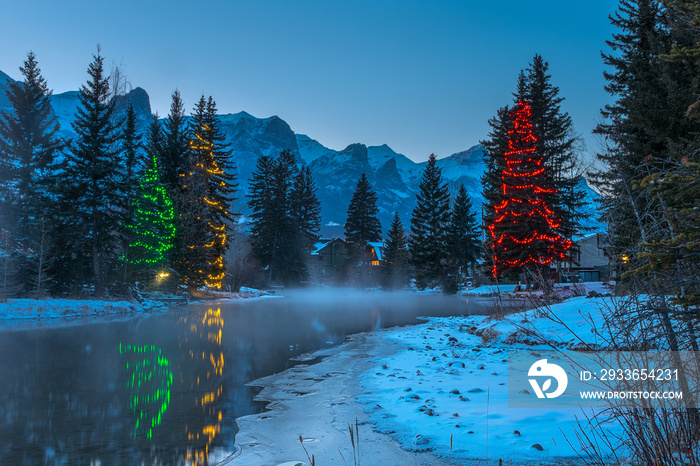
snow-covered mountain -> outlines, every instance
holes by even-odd
[[[9,84],[15,81],[0,70],[0,111],[9,111],[11,108],[11,104],[6,94]]]
[[[362,144],[352,144],[340,151],[328,148],[307,135],[295,134],[289,125],[279,117],[257,118],[245,112],[220,115],[221,127],[233,151],[239,187],[235,209],[245,215],[250,211],[245,204],[249,181],[260,154],[275,155],[288,148],[296,157],[299,165],[309,165],[318,187],[318,195],[322,205],[322,234],[329,236],[342,236],[348,206],[355,186],[362,173],[365,173],[377,192],[380,210],[379,218],[385,233],[389,226],[394,212],[398,213],[408,229],[411,212],[415,205],[419,182],[427,162],[417,163],[386,145],[368,147]],[[482,201],[480,179],[485,170],[484,149],[478,144],[466,150],[440,159],[437,163],[454,194],[462,183],[471,197],[476,211],[480,217]],[[117,112],[122,116],[130,103],[137,113],[138,129],[145,134],[152,117],[148,93],[138,87],[117,99]],[[78,91],[70,91],[51,96],[52,107],[59,120],[62,136],[70,138],[74,136],[71,125],[78,105]],[[594,218],[596,193],[582,180],[590,206],[587,225],[597,230],[603,230]],[[0,110],[10,111],[10,105],[5,94],[10,77],[0,71]]]

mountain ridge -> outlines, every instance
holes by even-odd
[[[308,165],[315,179],[322,208],[322,235],[327,236],[343,236],[342,226],[345,222],[347,207],[360,174],[365,173],[377,192],[379,212],[378,216],[384,232],[388,230],[394,212],[398,212],[404,226],[408,228],[421,177],[427,162],[416,162],[392,149],[387,145],[369,146],[356,142],[341,150],[330,149],[308,135],[295,133],[287,122],[275,115],[265,118],[257,118],[246,111],[218,115],[222,131],[232,150],[239,187],[235,209],[245,217],[250,213],[245,203],[250,178],[260,155],[276,156],[283,150],[291,150],[299,165]],[[438,159],[437,163],[453,195],[463,183],[471,198],[476,212],[480,218],[483,200],[480,181],[486,167],[483,147],[477,144],[463,151]],[[136,87],[127,93],[116,97],[117,116],[123,116],[129,104],[133,105],[137,118],[137,129],[145,135],[152,118],[149,95],[146,90]],[[52,107],[61,127],[61,135],[66,138],[73,138],[72,124],[78,104],[78,91],[68,91],[50,96]],[[11,78],[0,70],[0,110],[11,110],[5,94]],[[587,200],[594,202],[599,196],[585,182]],[[600,232],[604,229],[597,221],[589,221],[589,226]]]

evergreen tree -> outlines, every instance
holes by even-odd
[[[144,268],[163,267],[167,266],[167,253],[173,246],[173,240],[175,236],[175,218],[173,204],[159,178],[156,155],[151,158],[146,171],[141,178],[138,194],[133,204],[133,221],[127,225],[132,234],[133,239],[129,245],[129,262]]]
[[[550,205],[551,195],[556,193],[556,189],[550,186],[551,180],[544,162],[537,149],[537,140],[533,133],[533,126],[531,122],[531,106],[527,103],[520,101],[509,117],[513,123],[509,131],[509,149],[501,155],[505,161],[505,167],[501,172],[501,192],[505,197],[500,204],[493,206],[495,218],[487,224],[493,258],[492,272],[495,277],[510,271],[520,272],[525,271],[535,272],[549,266],[553,260],[563,259],[571,245],[571,241],[565,240],[558,231],[560,222]]]
[[[276,160],[266,156],[261,156],[249,184],[249,205],[253,211],[251,233],[253,255],[267,272],[269,281],[289,285],[299,284],[308,277],[307,257],[320,223],[318,216],[318,202],[315,196],[315,188],[308,170],[298,170],[294,156],[288,149],[281,152]]]
[[[600,111],[605,119],[594,131],[604,138],[606,150],[597,156],[606,168],[596,173],[597,185],[605,195],[604,212],[609,221],[613,257],[633,257],[639,242],[648,243],[656,239],[663,208],[646,196],[646,191],[634,189],[644,177],[662,168],[666,160],[679,158],[677,150],[696,131],[694,122],[686,117],[686,110],[695,100],[693,94],[696,73],[692,64],[669,63],[661,59],[660,55],[668,52],[673,44],[693,46],[695,42],[689,32],[670,27],[670,18],[660,3],[653,0],[621,0],[619,10],[610,20],[619,31],[607,43],[615,53],[603,55],[605,64],[613,70],[604,73],[607,91],[616,101]]]
[[[381,226],[377,216],[379,210],[377,204],[377,196],[370,184],[365,174],[363,173],[355,188],[352,198],[347,211],[347,218],[344,229],[346,239],[349,243],[351,260],[355,260],[361,259],[364,254],[367,243],[381,241]]]
[[[605,63],[612,69],[605,73],[607,90],[615,101],[601,111],[606,120],[594,131],[604,137],[605,151],[598,157],[606,166],[598,174],[598,186],[605,195],[604,211],[609,221],[612,257],[617,260],[619,284],[623,283],[632,305],[615,308],[607,320],[620,328],[612,334],[623,338],[619,345],[627,350],[645,350],[650,347],[669,349],[675,356],[677,351],[699,350],[698,324],[699,282],[697,205],[699,168],[697,155],[700,145],[696,120],[698,75],[698,39],[697,20],[700,16],[700,4],[696,1],[621,0],[618,12],[609,19],[618,31],[608,43],[614,52],[604,56]],[[658,422],[658,417],[644,409],[625,410],[615,413],[623,425],[628,426],[626,443],[632,446],[630,456],[634,462],[667,464],[675,462],[679,451],[666,445],[692,445],[700,431],[700,414],[692,399],[684,399],[683,404],[666,411],[663,422]],[[684,389],[697,383],[696,372],[676,359],[678,385]],[[698,454],[689,448],[685,457],[689,463],[698,464]]]
[[[384,246],[384,254],[382,266],[383,286],[388,289],[402,288],[408,284],[409,278],[409,261],[407,245],[407,241],[402,223],[397,212],[395,212]]]
[[[662,2],[672,11],[670,18],[675,20],[670,26],[675,33],[681,32],[688,40],[683,43],[677,39],[671,46],[671,50],[659,56],[662,60],[684,65],[689,65],[694,69],[696,76],[700,73],[700,33],[700,0],[666,0]],[[693,87],[695,99],[685,112],[688,117],[697,119],[700,106],[700,99],[697,92],[700,87],[700,82],[696,79]]]
[[[134,201],[136,197],[137,187],[137,174],[141,169],[141,161],[139,160],[138,153],[141,147],[141,136],[137,133],[136,126],[136,115],[132,105],[128,105],[124,126],[121,135],[121,146],[123,169],[122,173],[123,177],[121,181],[123,197],[122,216],[122,221],[124,228],[122,241],[123,245],[123,282],[127,283],[127,269],[130,238],[128,226],[134,216]]]
[[[65,142],[58,137],[59,125],[50,105],[51,92],[42,76],[34,53],[30,51],[20,70],[24,78],[23,82],[10,82],[7,92],[7,97],[12,107],[12,112],[3,112],[0,116],[0,222],[8,231],[13,243],[24,245],[24,250],[28,250],[38,225],[55,213],[55,207],[48,194],[49,186],[56,170],[55,161],[65,148]],[[29,271],[27,261],[17,257],[13,271],[18,284],[27,283]]]
[[[233,194],[236,187],[232,173],[233,164],[230,158],[231,152],[221,133],[213,99],[202,96],[196,105],[192,116],[191,131],[194,137],[190,142],[189,155],[189,171],[184,177],[186,193],[181,197],[180,208],[180,216],[185,232],[183,237],[186,248],[182,264],[186,283],[194,286],[205,285],[212,288],[220,289],[225,275],[224,256],[227,248],[226,237],[230,230],[233,217],[231,210],[234,199]]]
[[[640,184],[641,188],[647,190],[665,207],[664,216],[668,229],[666,237],[660,241],[643,245],[644,249],[640,254],[645,266],[652,265],[652,270],[642,270],[646,274],[656,272],[654,279],[662,272],[670,282],[669,293],[674,296],[672,303],[680,306],[696,320],[700,317],[700,274],[698,270],[700,245],[700,224],[695,216],[700,195],[700,162],[697,156],[700,145],[700,138],[696,129],[689,141],[677,150],[680,160],[671,162],[666,170],[648,175]],[[670,52],[659,57],[676,67],[691,68],[696,76],[691,94],[692,102],[687,108],[686,115],[691,121],[700,121],[698,93],[700,85],[700,1],[670,0],[666,4],[673,10],[676,21],[672,25],[674,31],[680,31],[693,39],[683,44],[673,43]]]
[[[447,185],[442,178],[442,170],[436,165],[437,160],[435,155],[431,154],[421,180],[417,197],[417,204],[412,213],[411,224],[411,237],[409,243],[412,264],[414,268],[417,286],[421,289],[441,285],[445,292],[450,279],[449,254],[450,197]]]
[[[319,234],[321,218],[320,211],[320,203],[316,194],[317,189],[309,167],[300,170],[294,179],[294,181],[291,192],[291,215],[298,228],[303,241],[303,248],[306,256],[312,251],[314,244],[319,240]]]
[[[664,218],[668,231],[664,237],[656,241],[639,244],[639,262],[631,274],[653,281],[656,288],[662,288],[665,295],[672,296],[671,302],[682,307],[687,320],[693,319],[697,321],[700,317],[700,224],[697,220],[698,199],[700,199],[700,163],[695,159],[688,157],[676,164],[670,165],[667,169],[647,176],[640,184],[640,189],[644,189],[665,206]],[[690,339],[698,339],[691,335]]]
[[[620,30],[608,44],[619,53],[604,56],[605,61],[613,70],[605,75],[608,82],[606,89],[616,101],[601,111],[606,120],[594,130],[605,137],[608,144],[607,151],[598,156],[607,168],[597,173],[599,185],[607,195],[604,206],[610,222],[612,249],[623,278],[641,287],[640,292],[656,297],[658,305],[655,309],[667,323],[671,321],[666,300],[673,295],[672,303],[681,306],[686,317],[682,338],[670,331],[666,332],[671,348],[684,339],[698,348],[698,338],[695,330],[699,313],[693,307],[699,302],[696,257],[697,227],[694,218],[697,202],[697,151],[700,146],[697,122],[697,93],[700,68],[697,62],[699,33],[695,21],[700,13],[697,2],[672,1],[663,3],[641,0],[622,1],[618,12],[610,21]]]
[[[481,243],[479,237],[479,228],[476,213],[472,211],[473,207],[472,202],[463,184],[461,185],[452,207],[449,234],[449,247],[450,255],[456,266],[463,276],[467,274],[480,256],[481,248]]]
[[[161,175],[161,179],[171,196],[179,195],[182,189],[183,183],[182,176],[189,171],[189,153],[191,136],[185,120],[185,109],[179,91],[175,90],[172,95],[171,107],[168,115],[164,122],[163,137],[157,154]]]
[[[579,176],[579,168],[578,138],[575,136],[571,117],[560,108],[564,98],[559,95],[559,89],[551,84],[551,76],[548,72],[549,66],[540,55],[535,55],[532,62],[526,70],[521,71],[518,77],[514,96],[516,105],[521,100],[529,102],[532,110],[532,131],[535,138],[536,151],[543,161],[548,179],[542,182],[554,190],[550,193],[548,204],[559,220],[558,232],[570,241],[576,233],[581,233],[581,211],[584,197],[578,186]],[[493,208],[507,199],[501,188],[501,174],[505,166],[504,153],[508,151],[508,130],[512,125],[511,108],[507,106],[498,110],[497,115],[488,121],[491,128],[488,139],[481,142],[486,152],[486,170],[482,180],[483,194],[487,202],[483,205],[483,220],[485,224],[491,223],[496,217]],[[490,237],[486,237],[486,251],[491,250]],[[557,260],[557,267],[559,270],[561,260]]]
[[[145,144],[145,150],[147,154],[154,154],[158,158],[159,164],[161,159],[160,155],[163,150],[165,144],[164,139],[163,129],[157,113],[153,115],[153,117],[149,126]],[[164,183],[161,178],[161,183]]]
[[[114,196],[120,187],[118,154],[113,151],[118,130],[113,125],[113,101],[109,100],[108,77],[104,75],[103,60],[98,47],[98,52],[88,69],[90,80],[80,88],[78,110],[72,127],[77,136],[64,164],[64,181],[60,188],[64,224],[60,226],[65,234],[61,244],[69,248],[67,252],[76,258],[76,263],[70,263],[70,269],[88,266],[84,272],[94,285],[95,294],[99,296],[104,292],[106,278],[115,257],[116,243],[122,220],[119,210],[119,199]]]
[[[540,55],[536,54],[526,73],[521,75],[524,80],[519,86],[517,98],[529,102],[532,109],[533,134],[536,139],[537,152],[541,157],[551,179],[548,183],[556,190],[551,197],[551,207],[560,221],[559,231],[566,239],[572,239],[576,233],[580,233],[581,223],[581,209],[584,203],[584,197],[578,186],[577,168],[580,164],[576,148],[578,139],[575,134],[571,117],[560,108],[565,99],[559,95],[559,88],[551,84],[551,75],[548,74],[549,66]]]
[[[201,213],[196,211],[201,210],[201,206],[192,205],[191,202],[196,196],[193,189],[186,190],[185,185],[189,180],[191,188],[194,182],[190,175],[192,171],[190,165],[190,131],[186,122],[184,106],[179,91],[175,90],[171,96],[171,104],[169,112],[162,126],[158,125],[158,134],[154,133],[155,127],[151,128],[151,148],[148,153],[157,154],[160,178],[174,204],[176,215],[176,236],[174,240],[175,246],[170,252],[172,262],[178,276],[181,280],[188,281],[188,267],[192,266],[192,271],[200,269],[192,263],[193,258],[188,247],[197,233],[197,226],[192,222],[188,223],[188,219],[196,219]]]
[[[277,224],[278,236],[277,243],[279,247],[277,255],[278,259],[278,277],[284,284],[297,284],[307,278],[308,273],[305,253],[311,246],[307,241],[296,214],[301,214],[294,202],[294,183],[300,172],[296,164],[295,156],[289,150],[285,150],[280,153],[272,172],[273,209]]]
[[[485,162],[486,168],[481,180],[482,192],[485,202],[482,206],[482,226],[492,224],[497,217],[494,207],[503,203],[506,199],[501,187],[501,173],[507,168],[504,155],[509,149],[508,143],[509,139],[508,130],[513,125],[510,106],[505,106],[498,110],[496,116],[487,121],[491,129],[487,139],[480,142],[485,150]],[[493,263],[493,247],[490,234],[485,230],[486,235],[484,240],[483,249],[486,254],[486,264],[492,271]],[[524,73],[521,73],[518,88],[524,85]]]
[[[547,169],[544,173],[547,178],[539,181],[551,191],[548,195],[548,205],[558,220],[558,233],[570,241],[576,233],[581,233],[581,209],[584,197],[579,187],[577,139],[574,133],[572,121],[569,115],[560,108],[564,98],[559,95],[559,89],[551,84],[551,77],[548,72],[549,66],[540,55],[535,55],[528,68],[520,72],[517,82],[515,97],[516,105],[521,100],[529,103],[531,108],[531,119],[534,149]],[[509,149],[509,129],[513,125],[511,108],[507,106],[498,110],[496,117],[489,120],[491,131],[487,140],[481,142],[486,151],[486,171],[482,179],[483,194],[486,200],[483,210],[483,224],[492,224],[498,216],[493,209],[507,200],[510,196],[503,192],[501,175],[506,167],[506,160],[503,156]],[[492,251],[491,237],[487,236],[485,244],[487,251]],[[558,258],[556,263],[558,270],[564,258]]]
[[[249,182],[248,205],[251,209],[251,234],[253,254],[264,269],[268,271],[269,280],[277,279],[277,257],[279,248],[278,241],[277,220],[274,207],[275,199],[271,188],[273,184],[273,172],[276,163],[274,159],[266,155],[261,155],[257,161],[256,168]]]

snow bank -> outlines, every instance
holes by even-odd
[[[191,299],[202,301],[207,301],[225,299],[234,299],[243,298],[247,299],[254,298],[272,297],[273,293],[249,287],[240,287],[238,291],[234,292],[213,290],[205,287],[203,287],[193,292]]]
[[[6,320],[29,319],[54,319],[66,317],[81,317],[110,314],[129,314],[141,309],[138,305],[125,301],[72,300],[68,299],[48,299],[44,300],[28,299],[11,299],[6,303],[0,303],[0,319]]]
[[[499,289],[501,293],[514,291],[516,285],[512,284],[510,285],[499,285],[498,287],[494,285],[484,285],[468,290],[462,291],[462,295],[483,296],[487,296],[499,294]]]
[[[137,313],[143,312],[148,309],[147,302],[143,305],[122,301],[76,300],[66,299],[47,299],[43,300],[31,299],[11,299],[4,303],[0,303],[0,330],[22,330],[71,326],[104,321],[124,320],[132,317]]]
[[[503,459],[505,464],[543,464],[553,458],[577,459],[576,450],[569,445],[567,438],[576,445],[576,418],[583,418],[580,409],[557,408],[549,410],[507,408],[507,355],[509,349],[536,351],[552,348],[542,343],[542,337],[557,347],[576,348],[580,346],[579,337],[589,344],[600,344],[600,337],[590,330],[604,321],[604,298],[590,299],[580,297],[552,306],[550,311],[534,310],[497,320],[481,316],[433,318],[427,324],[383,333],[383,338],[400,344],[404,349],[390,356],[376,359],[376,366],[362,375],[361,384],[365,393],[360,399],[366,403],[370,422],[374,423],[380,432],[392,433],[405,449],[416,451],[430,450],[441,456],[455,460]]]
[[[240,287],[236,297],[245,298],[253,298],[271,296],[269,292],[264,291],[253,288],[245,287]]]
[[[541,296],[542,291],[528,292],[516,292],[515,290],[518,285],[514,284],[504,284],[499,286],[493,285],[482,285],[475,288],[461,291],[461,295],[472,296],[494,296],[499,294],[512,295],[523,297],[527,297],[528,295]],[[588,293],[592,291],[601,294],[610,293],[612,286],[604,282],[587,282],[583,283],[558,283],[554,284],[554,292],[574,291],[578,286],[583,292]],[[520,288],[525,288],[522,284]]]

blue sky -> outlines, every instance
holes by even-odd
[[[305,133],[331,148],[340,149],[351,143],[385,144],[419,162],[433,152],[441,158],[474,145],[488,133],[487,121],[501,106],[510,103],[518,74],[538,52],[549,62],[553,81],[566,99],[563,108],[571,114],[577,131],[583,135],[590,153],[597,147],[590,133],[599,118],[599,109],[611,100],[604,91],[602,52],[613,32],[607,17],[617,9],[617,1],[591,0],[583,3],[548,0],[522,1],[380,1],[232,0],[109,2],[68,0],[60,2],[5,2],[0,20],[0,70],[19,80],[18,68],[29,50],[35,51],[44,76],[55,93],[77,89],[87,78],[86,69],[99,42],[107,63],[121,63],[132,85],[143,87],[150,94],[152,108],[164,116],[168,111],[171,92],[178,87],[189,110],[200,94],[213,95],[222,114],[244,110],[257,117],[280,116],[298,133]]]

